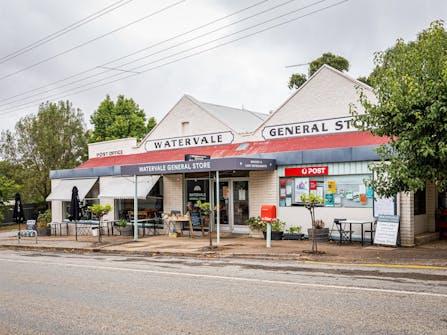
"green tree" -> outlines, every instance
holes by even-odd
[[[0,175],[0,222],[2,222],[4,217],[4,214],[5,206],[10,200],[14,199],[14,197],[15,193],[19,191],[20,187],[12,180],[2,175]]]
[[[332,67],[341,71],[349,71],[349,61],[344,57],[327,52],[322,54],[323,55],[315,59],[309,63],[308,77],[311,77],[322,65],[326,64]],[[298,88],[306,82],[307,78],[305,74],[296,73],[292,75],[289,79],[288,85],[289,89],[295,88],[296,89]]]
[[[154,117],[150,117],[148,120],[147,125],[147,133],[149,133],[157,124],[156,119]]]
[[[90,120],[94,127],[89,140],[91,143],[96,142],[123,138],[132,137],[139,139],[143,138],[152,127],[155,126],[156,122],[154,118],[150,118],[146,125],[146,116],[143,109],[140,109],[139,105],[135,103],[133,99],[124,97],[123,95],[119,95],[116,102],[112,101],[108,94],[100,104],[98,108],[91,117]]]
[[[14,131],[6,131],[1,134],[3,143],[0,148],[4,159],[11,165],[16,168],[16,172],[9,170],[11,177],[16,180],[20,179],[23,186],[24,198],[30,201],[43,202],[50,192],[50,186],[49,171],[55,169],[74,168],[87,158],[87,146],[86,131],[82,112],[78,109],[74,109],[70,101],[61,101],[57,103],[48,102],[40,105],[37,114],[24,117],[17,122]]]
[[[389,143],[378,148],[381,161],[371,167],[377,176],[372,183],[375,189],[380,195],[391,196],[401,191],[416,191],[424,188],[427,182],[434,182],[440,191],[447,190],[447,34],[442,21],[436,21],[418,35],[416,41],[405,42],[399,38],[394,46],[383,52],[375,53],[375,69],[369,78],[378,101],[369,101],[364,93],[360,92],[360,100],[366,112],[362,115],[353,110],[358,126],[378,136],[385,136],[389,138]]]

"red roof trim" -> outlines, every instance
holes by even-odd
[[[92,158],[80,165],[79,168],[86,168],[145,163],[171,161],[179,161],[184,160],[184,154],[200,154],[209,155],[213,158],[218,158],[236,156],[248,156],[260,154],[283,152],[339,148],[354,147],[385,144],[389,140],[385,137],[378,137],[366,132],[353,132],[351,133],[307,136],[263,141],[258,141],[244,142],[249,145],[241,150],[237,150],[241,143],[212,146],[165,150],[141,153],[97,158]]]

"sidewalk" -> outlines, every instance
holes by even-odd
[[[208,247],[209,243],[208,238],[170,238],[164,235],[144,237],[135,243],[130,236],[123,236],[103,237],[103,243],[99,244],[96,237],[86,236],[79,237],[79,241],[75,241],[74,236],[64,237],[40,237],[37,246],[32,239],[23,240],[18,244],[13,232],[0,233],[0,248],[27,250],[75,252],[83,253],[88,252],[118,253],[123,254],[152,256],[157,255],[203,257],[229,257],[267,259],[331,262],[355,264],[362,264],[398,266],[428,266],[447,267],[447,241],[438,241],[425,245],[412,248],[394,248],[374,246],[369,245],[364,247],[358,244],[340,246],[334,243],[319,243],[319,250],[324,251],[324,255],[311,255],[303,251],[310,250],[312,244],[308,241],[272,241],[272,248],[266,248],[264,239],[242,236],[230,236],[221,238],[221,245],[217,248],[210,251]]]

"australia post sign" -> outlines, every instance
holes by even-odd
[[[228,171],[247,170],[251,171],[266,170],[274,170],[276,167],[276,161],[272,159],[242,158],[231,157],[231,158],[212,159],[208,160],[194,161],[184,161],[166,162],[131,165],[120,166],[122,175],[152,175],[169,174],[184,173],[199,172],[222,171]]]
[[[284,173],[285,177],[298,177],[315,176],[328,175],[329,171],[328,170],[328,166],[309,166],[307,167],[289,168],[285,168]]]

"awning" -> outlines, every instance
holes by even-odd
[[[134,199],[134,189],[135,191],[134,181],[133,177],[101,177],[100,182],[100,198],[128,199]],[[152,175],[150,176],[139,176],[138,179],[137,191],[138,195],[138,199],[146,199],[147,196],[159,179],[161,177],[158,175]]]
[[[83,179],[62,179],[56,187],[46,199],[46,201],[58,200],[61,201],[71,201],[72,190],[75,185],[78,189],[79,199],[83,200],[92,188],[96,182],[98,178],[85,178]]]

